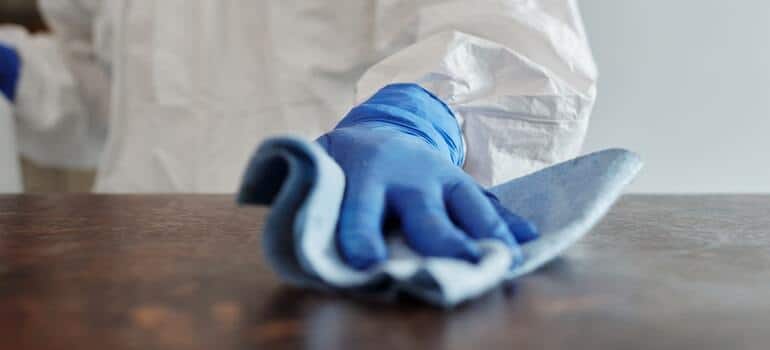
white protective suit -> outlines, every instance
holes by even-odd
[[[15,137],[15,125],[10,104],[4,96],[0,94],[0,194],[7,193],[17,193],[21,192],[22,188],[20,171],[17,152],[17,145]]]
[[[576,155],[580,150],[595,97],[596,71],[575,0],[261,0],[41,0],[41,8],[55,33],[53,37],[29,35],[17,30],[0,30],[0,40],[8,38],[18,47],[24,63],[17,101],[18,130],[21,152],[33,161],[68,167],[85,167],[95,164],[106,135],[106,143],[98,165],[97,192],[234,192],[249,154],[262,139],[287,132],[315,138],[331,128],[352,106],[390,82],[417,82],[447,102],[462,120],[467,152],[466,170],[484,185],[502,182]]]

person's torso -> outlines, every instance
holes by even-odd
[[[116,0],[105,10],[112,12],[112,56],[113,87],[110,134],[97,181],[97,190],[109,192],[162,192],[173,191],[196,192],[231,192],[235,190],[247,158],[259,142],[272,135],[289,133],[313,138],[332,127],[352,105],[355,82],[370,65],[414,41],[414,0],[276,1],[229,0],[224,1],[190,0],[139,1]]]

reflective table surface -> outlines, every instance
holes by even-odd
[[[260,250],[260,232],[267,208],[236,208],[231,196],[203,195],[118,196],[60,195],[52,196],[0,196],[0,349],[420,349],[770,349],[770,196],[751,195],[693,196],[625,196],[590,234],[562,258],[535,273],[454,310],[438,310],[407,299],[393,305],[294,289],[281,284],[265,265]]]

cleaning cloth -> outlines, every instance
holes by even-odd
[[[388,233],[388,260],[363,272],[345,264],[336,247],[335,232],[344,192],[345,177],[338,165],[315,143],[292,137],[277,137],[264,142],[252,158],[244,176],[237,200],[242,204],[272,205],[263,233],[263,249],[269,264],[285,282],[299,287],[340,291],[391,300],[401,293],[409,294],[436,306],[450,307],[478,297],[507,281],[520,277],[537,269],[558,256],[587,233],[601,219],[642,167],[640,159],[633,152],[617,149],[605,150],[567,161],[489,189],[511,211],[531,221],[538,227],[541,237],[514,250],[495,240],[478,241],[485,254],[477,264],[455,259],[420,256],[407,246],[397,231]]]

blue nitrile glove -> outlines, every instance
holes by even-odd
[[[0,43],[0,92],[10,101],[14,101],[16,96],[16,89],[18,81],[21,64],[21,61],[19,56],[15,49]]]
[[[514,247],[537,237],[536,229],[531,223],[503,208],[493,196],[485,191],[467,174],[461,169],[464,154],[461,132],[453,114],[443,102],[416,84],[393,84],[385,87],[364,103],[350,111],[334,130],[316,140],[341,167],[346,177],[346,187],[338,225],[337,242],[342,255],[352,267],[365,269],[385,259],[387,254],[383,233],[385,221],[399,223],[409,245],[419,253],[429,256],[455,257],[471,261],[479,260],[481,252],[474,239],[489,238],[498,239]]]

